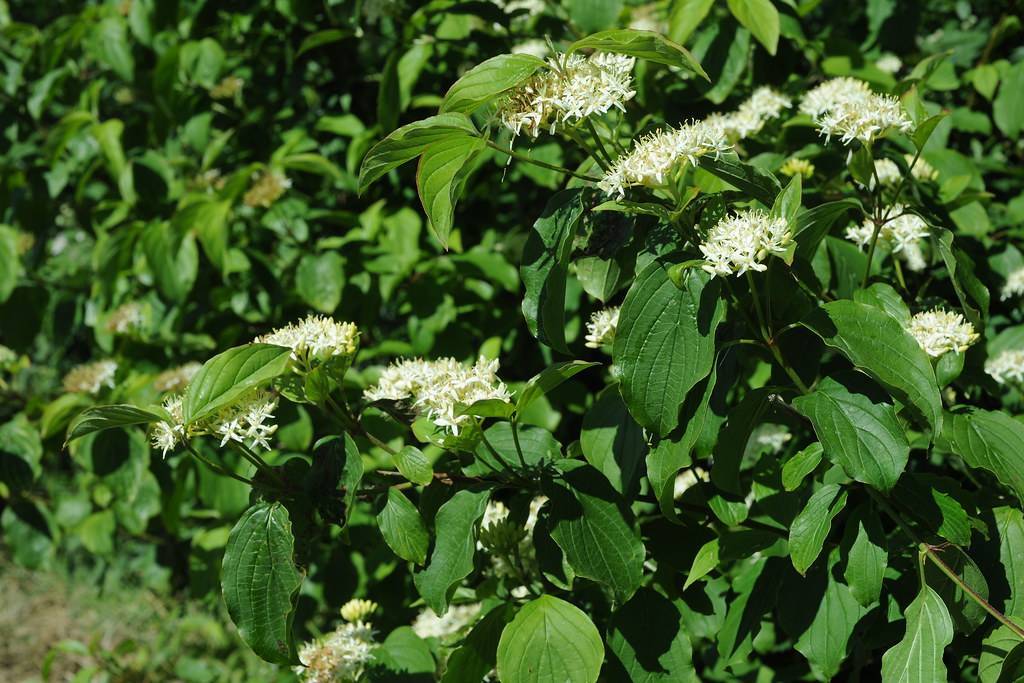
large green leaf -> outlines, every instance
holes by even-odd
[[[463,472],[469,476],[485,476],[494,472],[512,469],[529,468],[545,462],[553,462],[561,457],[561,445],[548,430],[532,425],[517,424],[514,431],[510,422],[497,422],[486,430],[487,442],[478,444],[475,450],[474,462],[463,467]]]
[[[497,651],[497,672],[502,683],[536,683],[540,681],[557,681],[561,683],[596,683],[604,658],[604,646],[599,632],[584,612],[570,603],[549,595],[543,595],[523,606],[502,632]]]
[[[600,395],[584,417],[580,439],[581,448],[587,461],[605,475],[617,491],[631,497],[638,489],[647,448],[642,429],[629,414],[616,388],[608,387]]]
[[[777,196],[782,190],[781,184],[775,176],[754,166],[741,161],[734,153],[721,155],[717,157],[707,156],[700,157],[699,166],[714,175],[753,197],[767,207],[771,207]]]
[[[847,562],[844,571],[844,576],[851,593],[858,603],[866,607],[879,599],[888,558],[886,538],[877,515],[870,507],[862,506],[853,517],[846,522],[846,532],[843,545],[847,547]]]
[[[184,400],[184,418],[186,423],[192,423],[209,415],[238,398],[246,392],[258,386],[267,384],[287,370],[291,349],[265,344],[249,344],[229,349],[213,357],[204,364],[189,384]]]
[[[403,476],[411,482],[421,485],[426,485],[433,481],[433,469],[431,463],[419,449],[411,445],[406,445],[395,454],[394,458],[396,466]]]
[[[670,600],[651,588],[642,588],[613,614],[607,642],[614,659],[609,658],[608,666],[614,672],[608,680],[629,680],[633,683],[682,683],[698,681],[692,659],[692,648],[679,607]]]
[[[437,615],[442,615],[447,611],[451,597],[457,585],[472,572],[476,545],[476,527],[485,510],[489,495],[487,491],[474,491],[465,489],[458,492],[438,510],[435,518],[436,542],[427,568],[414,576],[414,582],[425,602]]]
[[[906,631],[903,639],[882,656],[882,679],[884,683],[942,683],[947,680],[947,671],[942,659],[944,649],[952,641],[954,633],[953,624],[945,605],[939,595],[925,584],[919,594],[906,610]]]
[[[375,181],[390,171],[420,155],[430,144],[452,137],[464,137],[468,135],[476,135],[477,131],[471,120],[463,114],[452,113],[437,115],[411,123],[394,131],[371,148],[363,159],[360,169],[359,180],[359,193],[363,192]]]
[[[297,595],[303,576],[295,566],[293,534],[287,510],[279,503],[261,502],[248,509],[231,531],[224,553],[221,581],[224,598],[230,615],[241,636],[257,655],[270,662],[286,665],[298,663],[292,628]]]
[[[1020,501],[1024,501],[1024,424],[1003,412],[974,409],[968,412],[946,415],[937,445],[962,457],[969,466],[989,470],[1006,486],[1011,489]]]
[[[338,253],[331,251],[318,254],[306,254],[300,261],[296,271],[295,286],[300,297],[311,307],[323,313],[330,314],[339,306],[344,286],[344,269],[343,260]]]
[[[601,364],[594,362],[573,360],[571,361],[559,362],[549,366],[529,380],[519,392],[515,408],[518,413],[525,411],[533,401],[549,392],[582,371]]]
[[[855,199],[849,198],[821,204],[798,214],[795,222],[794,239],[797,245],[796,252],[798,257],[807,260],[811,259],[822,240],[828,233],[833,224],[842,216],[849,211],[858,208],[861,204]]]
[[[777,48],[780,31],[780,21],[778,12],[770,0],[728,0],[728,7],[737,20],[752,33],[771,55],[775,55]]]
[[[793,400],[793,407],[810,420],[823,447],[825,456],[842,467],[849,477],[888,492],[896,483],[908,462],[910,447],[893,405],[873,398],[865,393],[860,393],[852,383],[843,383],[832,378],[824,378],[811,393]]]
[[[523,250],[520,271],[525,290],[522,308],[529,330],[539,341],[563,353],[568,353],[565,343],[565,290],[569,256],[576,227],[583,212],[583,191],[577,188],[560,192],[550,198],[542,214],[535,222]]]
[[[1010,589],[1010,594],[1003,607],[1003,613],[1016,617],[1024,617],[1024,512],[1018,509],[1009,507],[999,507],[992,511],[999,539],[1000,553],[1000,560],[1007,584]]]
[[[662,35],[652,31],[629,29],[612,29],[590,35],[579,40],[568,47],[568,54],[583,49],[592,49],[598,51],[624,54],[653,62],[686,69],[710,81],[700,64],[688,50]]]
[[[1019,61],[1011,67],[1007,68],[1001,79],[998,93],[993,102],[993,116],[996,124],[1006,137],[1011,139],[1016,137],[1024,128],[1024,62]]]
[[[659,260],[651,263],[641,272],[627,294],[621,309],[613,349],[613,357],[620,370],[621,393],[633,417],[643,426],[659,435],[667,435],[679,422],[680,407],[689,390],[711,372],[715,352],[715,332],[724,315],[726,306],[719,294],[719,282],[699,269],[684,270],[678,287],[669,277],[670,264]]]
[[[166,416],[162,410],[155,408],[149,410],[126,404],[118,404],[88,408],[75,417],[69,426],[66,441],[71,441],[91,433],[102,430],[130,425],[147,424],[158,421],[164,420]]]
[[[545,65],[544,61],[534,56],[525,54],[503,54],[491,58],[477,65],[457,80],[445,95],[439,111],[445,113],[455,112],[468,114],[492,100],[502,93],[522,83]]]
[[[847,495],[838,484],[827,484],[814,492],[803,509],[794,519],[790,527],[789,542],[792,564],[803,575],[821,552],[822,548],[831,528],[831,522],[845,506]]]
[[[425,561],[429,543],[429,533],[419,512],[410,500],[397,488],[392,487],[388,489],[386,505],[377,516],[378,526],[385,541],[395,554],[404,559],[422,565]]]
[[[545,489],[552,501],[552,511],[550,516],[551,536],[564,553],[566,560],[578,576],[592,579],[606,585],[622,600],[628,599],[639,586],[643,578],[644,546],[631,524],[631,515],[619,496],[600,473],[592,467],[578,461],[564,460],[559,462],[563,481],[549,481]]]
[[[447,248],[449,236],[453,228],[455,206],[462,192],[464,181],[472,168],[470,161],[487,145],[482,138],[468,135],[446,137],[431,144],[422,153],[417,172],[417,189],[431,228],[438,240]]]
[[[6,301],[15,287],[21,272],[21,264],[18,249],[18,236],[15,230],[5,225],[0,225],[0,303]]]
[[[670,4],[671,8],[669,13],[668,26],[668,36],[677,43],[685,43],[708,14],[714,3],[714,0],[674,0]]]
[[[859,369],[864,371],[890,391],[898,400],[907,405],[937,433],[941,429],[942,421],[941,401],[934,373],[927,355],[901,323],[879,308],[847,299],[824,304],[804,321],[805,325],[819,336],[827,345],[840,351]]]
[[[441,683],[479,683],[495,668],[499,641],[504,628],[513,617],[514,611],[512,603],[503,603],[490,611],[478,622],[458,647],[450,654]]]

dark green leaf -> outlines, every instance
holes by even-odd
[[[584,612],[569,603],[549,595],[544,595],[525,604],[502,632],[497,652],[497,672],[502,683],[536,683],[540,681],[558,681],[562,683],[596,683],[604,658],[604,647],[599,632]]]
[[[928,586],[923,586],[919,594],[906,610],[906,631],[903,639],[882,656],[882,679],[887,683],[938,683],[947,680],[947,671],[942,659],[944,648],[953,641],[954,632],[952,620],[940,596]]]
[[[476,549],[476,527],[485,510],[489,495],[488,491],[473,491],[465,489],[458,492],[438,510],[435,518],[436,542],[427,568],[414,575],[414,582],[425,602],[437,615],[443,615],[448,609],[449,603],[456,587],[473,569],[473,561]]]
[[[612,669],[611,677],[620,680],[642,683],[670,682],[681,683],[698,681],[692,660],[692,648],[679,607],[667,598],[650,588],[642,588],[613,614],[607,639],[608,648],[615,658],[607,663]]]
[[[727,182],[741,191],[749,194],[755,199],[768,207],[772,206],[782,187],[777,178],[765,171],[741,161],[734,154],[726,154],[718,157],[704,156],[699,159],[699,166],[719,178]]]
[[[594,34],[581,39],[569,46],[568,53],[583,49],[592,49],[596,51],[624,54],[654,62],[689,70],[710,82],[709,78],[697,60],[683,47],[656,32],[631,29],[613,29]]]
[[[1024,424],[999,411],[976,410],[964,413],[946,414],[941,434],[936,445],[962,457],[969,466],[991,471],[1001,483],[1008,487],[1020,501],[1024,501]]]
[[[150,409],[139,408],[133,405],[119,404],[88,408],[80,413],[71,423],[68,429],[66,443],[94,432],[112,428],[130,425],[146,424],[163,420],[167,417],[162,410],[156,408]]]
[[[783,464],[781,476],[785,491],[793,491],[797,489],[807,475],[814,471],[822,460],[823,448],[819,442],[815,442],[793,455],[793,456]]]
[[[794,519],[790,528],[789,541],[791,557],[793,565],[799,573],[804,574],[821,552],[822,548],[831,528],[831,522],[845,506],[847,495],[837,484],[827,484],[818,489],[811,497],[803,509]]]
[[[770,0],[728,0],[728,7],[737,20],[752,33],[771,55],[776,54],[780,30],[779,14]]]
[[[403,476],[411,482],[421,485],[426,485],[433,481],[433,469],[431,464],[419,449],[411,445],[406,445],[394,455],[395,464]]]
[[[599,363],[574,360],[556,363],[546,368],[529,380],[525,386],[520,390],[516,405],[516,411],[520,413],[524,412],[534,400],[543,396],[569,379],[586,369],[600,365]]]
[[[616,388],[608,387],[600,395],[584,417],[580,439],[581,448],[587,461],[605,475],[617,491],[630,497],[637,492],[647,448],[642,429],[629,414]]]
[[[470,162],[486,145],[483,139],[468,135],[447,137],[432,143],[422,153],[417,172],[417,189],[431,228],[440,243],[447,249],[449,236],[453,228],[455,206],[462,192],[464,182],[472,167]]]
[[[359,192],[363,193],[375,181],[390,171],[420,155],[429,145],[452,137],[461,138],[478,134],[471,120],[463,114],[449,113],[430,117],[411,123],[396,130],[372,147],[365,156],[360,167],[359,184]]]
[[[540,68],[546,66],[544,61],[531,55],[523,54],[503,54],[491,58],[474,67],[455,82],[445,95],[440,108],[441,113],[457,113],[468,114],[492,100],[502,93],[521,84],[529,78]]]
[[[425,561],[429,543],[429,533],[419,512],[400,490],[391,486],[388,490],[386,504],[377,517],[378,526],[385,541],[395,554],[404,559],[422,565]]]
[[[184,420],[189,424],[209,415],[232,402],[253,388],[267,384],[287,370],[291,350],[280,346],[254,343],[229,349],[213,357],[205,363],[189,384],[184,400]]]

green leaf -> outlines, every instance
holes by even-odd
[[[241,636],[257,655],[269,662],[284,665],[298,664],[298,660],[292,631],[297,595],[303,577],[294,564],[294,540],[287,510],[280,503],[260,502],[247,510],[231,531],[224,553],[221,580],[224,598],[230,615]]]
[[[946,414],[941,434],[937,441],[937,446],[960,456],[970,467],[985,469],[993,473],[1000,482],[1010,488],[1019,501],[1024,501],[1024,425],[1003,412],[974,409],[966,413]]]
[[[304,38],[295,56],[296,60],[307,52],[322,46],[338,42],[353,34],[349,31],[334,28],[318,31],[309,35]]]
[[[906,610],[906,631],[903,639],[882,656],[882,680],[886,683],[940,683],[947,680],[947,671],[942,659],[944,648],[953,641],[954,632],[952,620],[940,596],[928,586],[922,586],[921,592]]]
[[[792,227],[801,208],[802,190],[802,176],[799,174],[795,174],[783,190],[779,193],[774,202],[771,209],[771,216],[778,217],[784,218]]]
[[[8,299],[13,291],[18,281],[22,268],[18,250],[18,233],[12,228],[5,225],[0,225],[0,304]]]
[[[890,285],[883,283],[874,283],[866,289],[859,289],[854,292],[854,300],[860,303],[869,304],[886,312],[905,326],[909,325],[911,318],[910,310],[898,292]]]
[[[847,521],[844,544],[848,549],[844,577],[852,595],[860,605],[868,607],[879,599],[888,558],[886,539],[877,514],[867,505],[861,507],[853,518]]]
[[[997,94],[993,102],[993,117],[997,126],[1009,138],[1015,138],[1024,128],[1024,62],[1019,61],[1003,73]]]
[[[542,214],[535,222],[525,245],[521,261],[520,272],[525,291],[522,308],[530,332],[541,342],[560,352],[569,354],[565,342],[565,289],[570,254],[576,227],[583,213],[582,190],[577,188],[559,192],[550,198]]]
[[[623,0],[567,0],[566,8],[573,23],[584,33],[605,29],[615,25],[623,6]]]
[[[784,463],[781,475],[783,486],[786,491],[794,491],[799,487],[804,478],[814,471],[822,460],[823,450],[821,443],[815,442],[795,454]]]
[[[600,365],[600,363],[574,360],[556,363],[548,367],[530,379],[520,391],[516,404],[516,413],[523,413],[534,401],[586,369]]]
[[[368,151],[361,164],[359,178],[359,193],[362,194],[371,184],[390,171],[420,155],[431,144],[454,137],[461,138],[478,134],[476,128],[468,117],[462,114],[451,113],[437,115],[411,123],[396,130],[375,145]]]
[[[469,114],[495,98],[502,93],[523,83],[539,69],[545,66],[545,62],[535,56],[524,54],[503,54],[491,58],[477,65],[458,79],[451,87],[445,95],[440,108],[440,113],[455,113]]]
[[[845,506],[847,495],[838,484],[827,484],[814,492],[803,509],[794,519],[790,527],[789,542],[791,557],[794,568],[801,574],[805,574],[820,553],[831,528],[831,522]]]
[[[937,587],[936,591],[944,601],[957,631],[970,635],[989,617],[987,611],[976,601],[975,596],[987,601],[990,597],[988,583],[980,567],[960,548],[952,545],[932,550],[959,579],[965,585],[971,589],[973,595],[965,591],[959,584],[954,582],[932,562],[925,563],[925,578],[928,583]]]
[[[948,113],[940,113],[926,119],[918,124],[911,136],[912,141],[919,152],[924,149],[925,145],[934,131],[937,125],[945,119]]]
[[[564,460],[557,465],[562,471],[562,481],[550,480],[544,488],[552,501],[551,523],[551,536],[564,553],[566,560],[578,576],[588,578],[607,585],[621,601],[629,598],[640,585],[643,577],[644,546],[631,524],[631,515],[619,496],[601,474],[592,467],[578,461]]]
[[[411,482],[421,485],[427,485],[433,481],[433,468],[429,461],[419,449],[411,445],[406,445],[394,455],[394,460],[398,469],[405,478]]]
[[[184,402],[184,418],[187,425],[211,414],[235,400],[253,388],[267,384],[287,371],[291,350],[280,346],[254,343],[229,349],[206,361],[188,386]]]
[[[629,414],[616,388],[608,386],[598,397],[583,419],[580,446],[586,460],[605,475],[617,491],[630,497],[638,491],[647,447],[642,429]]]
[[[583,611],[569,603],[549,595],[543,595],[524,605],[502,632],[497,651],[497,672],[502,683],[535,683],[539,681],[557,681],[561,683],[596,683],[604,658],[604,648],[600,633]]]
[[[205,199],[200,201],[195,201],[179,209],[172,219],[171,224],[176,233],[182,235],[192,232],[196,234],[208,259],[223,273],[227,265],[225,260],[228,247],[228,220],[232,204],[228,201],[214,201]]]
[[[391,631],[380,646],[373,651],[374,663],[398,674],[413,675],[434,674],[437,666],[430,647],[426,641],[418,636],[410,626],[400,626]]]
[[[695,30],[706,17],[714,3],[714,0],[672,0],[670,7],[668,26],[668,35],[674,41],[680,44],[685,43]]]
[[[769,0],[728,0],[728,6],[730,11],[740,23],[752,33],[771,55],[776,55],[780,30],[780,21],[778,12]]]
[[[975,329],[984,329],[984,319],[988,317],[990,295],[988,290],[975,274],[975,266],[969,256],[960,249],[953,246],[954,237],[951,231],[942,228],[935,243],[946,267],[951,283],[963,309],[965,317],[974,325]]]
[[[143,230],[141,238],[141,246],[151,273],[162,296],[174,302],[181,302],[186,299],[194,284],[198,273],[198,251],[195,244],[195,239],[190,233],[180,238],[167,223],[152,223]]]
[[[467,476],[484,476],[499,471],[533,467],[541,463],[554,461],[561,457],[561,446],[548,430],[532,425],[517,425],[518,448],[512,425],[507,422],[499,422],[486,429],[487,443],[480,442],[476,447],[474,463],[464,466],[463,471]],[[497,458],[488,447],[488,443],[498,453]]]
[[[488,491],[474,491],[465,489],[458,492],[438,510],[435,518],[436,542],[427,568],[414,575],[414,583],[427,605],[438,615],[444,615],[457,585],[472,572],[476,545],[476,527],[485,510],[489,495]]]
[[[692,649],[685,622],[679,606],[651,588],[642,588],[613,614],[607,639],[609,652],[615,657],[608,662],[611,672],[605,671],[610,680],[627,680],[633,683],[681,683],[698,681],[692,659]]]
[[[703,271],[691,269],[684,272],[680,288],[669,277],[669,264],[659,260],[651,263],[639,274],[627,294],[621,309],[613,349],[613,358],[620,371],[621,393],[633,417],[644,427],[663,437],[679,424],[680,407],[688,392],[711,372],[715,351],[715,332],[725,313],[725,303],[719,294],[719,282]]]
[[[993,631],[982,643],[978,666],[978,671],[980,683],[1020,683],[1024,674],[1020,667],[1020,658],[1024,653],[1024,644],[1018,635],[1007,626],[1001,625]]]
[[[339,306],[344,285],[344,269],[342,257],[333,251],[317,254],[308,254],[302,257],[296,270],[295,285],[299,296],[311,307],[325,314],[330,314]]]
[[[849,211],[859,207],[860,203],[854,199],[843,199],[818,205],[799,214],[795,219],[794,238],[797,244],[796,251],[797,258],[810,261],[821,242],[836,221]]]
[[[719,564],[720,542],[718,538],[714,538],[704,544],[697,552],[694,558],[683,587],[684,592],[691,585],[705,576]]]
[[[421,515],[411,501],[398,488],[390,487],[387,493],[387,502],[377,517],[378,526],[385,541],[392,551],[401,558],[422,565],[425,561],[429,543],[429,534]]]
[[[821,338],[827,345],[840,351],[859,369],[867,373],[893,394],[896,399],[914,409],[916,416],[925,420],[937,434],[942,427],[941,401],[932,366],[926,354],[902,324],[881,310],[869,305],[846,300],[825,303],[805,320],[804,324]]]
[[[431,229],[441,244],[447,249],[449,236],[453,228],[455,206],[461,194],[466,177],[472,168],[471,161],[487,145],[483,139],[475,136],[464,135],[447,137],[431,144],[422,153],[417,172],[417,189]]]
[[[688,50],[662,35],[652,31],[629,29],[613,29],[593,34],[576,41],[568,47],[567,54],[583,49],[590,49],[601,52],[608,52],[628,55],[649,61],[688,70],[711,82],[709,78],[699,63]]]
[[[42,473],[42,465],[43,447],[39,432],[22,412],[0,426],[0,481],[7,485],[8,491],[7,495],[19,493],[31,488],[32,484]]]
[[[840,465],[851,478],[887,492],[896,484],[908,461],[910,449],[909,443],[892,404],[875,399],[859,391],[848,376],[843,383],[826,376],[811,393],[793,399],[793,406],[811,422],[828,459]]]
[[[150,409],[139,408],[133,405],[123,404],[87,408],[73,419],[69,427],[65,443],[97,431],[123,426],[145,424],[165,420],[168,416],[161,410],[156,408]]]
[[[704,156],[699,159],[699,167],[727,182],[741,191],[747,193],[767,207],[772,206],[782,187],[777,178],[771,174],[747,163],[740,161],[736,155],[729,153],[718,157]]]
[[[998,532],[1000,560],[1007,584],[1010,588],[1010,595],[1003,607],[1004,614],[1016,617],[1024,617],[1024,512],[1018,509],[1009,507],[998,507],[993,510],[995,525]]]

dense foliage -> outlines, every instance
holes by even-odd
[[[1024,52],[1018,3],[767,0],[364,1],[0,3],[0,527],[10,559],[30,569],[63,564],[162,582],[227,614],[252,652],[299,680],[594,681],[776,680],[1015,681],[1024,677],[1024,316],[1024,174]],[[169,656],[95,658],[110,679],[251,679],[245,657],[188,668]]]

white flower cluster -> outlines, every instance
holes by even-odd
[[[209,434],[220,438],[221,447],[232,441],[247,445],[252,448],[259,447],[266,450],[270,449],[269,438],[277,431],[277,425],[271,424],[278,401],[277,396],[261,389],[255,389],[213,415],[185,427],[183,413],[183,397],[179,395],[170,396],[164,400],[163,407],[171,417],[171,422],[160,421],[154,425],[151,436],[153,445],[166,457],[167,453],[194,436]]]
[[[637,185],[652,186],[663,184],[671,173],[685,162],[695,165],[699,157],[714,153],[716,158],[731,147],[721,126],[708,121],[694,121],[675,128],[648,133],[637,141],[629,152],[617,158],[611,168],[597,185],[607,194],[624,197],[626,188]]]
[[[699,483],[709,481],[709,473],[700,467],[695,465],[691,468],[682,471],[675,477],[673,488],[673,498],[677,499],[684,495],[686,491]]]
[[[792,435],[785,426],[771,423],[766,423],[758,426],[753,435],[756,444],[768,447],[772,453],[779,453],[792,438]]]
[[[304,645],[299,651],[299,658],[303,665],[294,667],[295,672],[303,683],[355,683],[363,673],[367,665],[373,660],[374,640],[374,632],[370,624],[357,622],[343,624],[324,637]]]
[[[116,309],[108,316],[105,328],[114,335],[127,335],[136,333],[144,327],[147,321],[146,309],[140,302],[127,302]]]
[[[438,426],[446,428],[456,435],[464,424],[472,419],[469,415],[457,415],[457,407],[485,400],[509,401],[511,396],[505,384],[497,378],[498,360],[488,360],[482,357],[469,368],[453,358],[443,358],[432,361],[416,359],[405,359],[392,364],[382,374],[376,386],[368,387],[363,394],[368,401],[388,400],[406,402],[413,409],[426,416]]]
[[[160,373],[154,380],[154,388],[161,392],[180,392],[184,390],[202,367],[200,363],[192,361]]]
[[[1024,381],[1024,350],[1018,349],[1009,349],[1001,352],[986,362],[985,370],[997,383],[1002,384],[1012,383],[1019,387]]]
[[[103,360],[77,366],[68,372],[61,381],[65,391],[71,393],[84,393],[96,395],[104,388],[114,388],[114,380],[118,365],[114,360]]]
[[[895,204],[887,209],[886,214],[894,217],[885,222],[879,231],[878,240],[889,245],[893,253],[903,257],[911,270],[918,271],[923,270],[926,265],[919,241],[929,236],[928,226],[920,216],[905,211],[905,207],[900,204]],[[866,220],[860,226],[854,225],[847,228],[846,237],[861,247],[869,246],[874,230],[873,222]]]
[[[972,325],[964,319],[962,315],[941,309],[934,309],[915,314],[911,319],[908,330],[930,357],[938,357],[949,351],[960,353],[964,351],[979,338]]]
[[[536,74],[524,84],[514,89],[500,105],[497,115],[502,124],[518,136],[524,131],[532,137],[537,137],[544,128],[553,134],[559,125],[576,123],[589,116],[608,112],[612,108],[624,109],[624,103],[635,95],[632,85],[632,70],[636,59],[624,55],[597,52],[588,57],[575,53],[568,55],[560,54],[547,59],[548,68]]]
[[[704,256],[704,270],[714,275],[728,276],[732,274],[741,275],[749,271],[764,271],[767,267],[763,262],[769,254],[783,254],[791,242],[792,237],[786,220],[780,217],[772,218],[767,212],[757,209],[747,209],[722,219],[711,228],[705,241],[699,247]]]
[[[780,117],[783,111],[793,106],[791,100],[768,86],[759,88],[733,112],[713,114],[706,119],[707,123],[720,127],[728,139],[734,141],[744,139],[761,131],[768,121]]]
[[[807,160],[795,157],[791,157],[780,167],[779,172],[790,177],[800,174],[805,179],[809,179],[814,173],[815,169],[814,164]]]
[[[938,177],[938,171],[930,164],[922,158],[919,157],[915,164],[914,161],[914,156],[910,154],[905,154],[904,158],[908,165],[914,164],[911,170],[911,175],[916,179],[928,182],[934,182]]]
[[[875,63],[875,66],[880,70],[891,75],[896,73],[903,67],[902,62],[899,57],[891,53],[886,53],[879,58]]]
[[[268,208],[287,190],[292,187],[292,181],[281,172],[274,170],[268,170],[260,174],[255,174],[253,178],[254,182],[244,196],[243,200],[246,206]]]
[[[873,190],[875,186],[875,180],[883,186],[891,186],[897,184],[902,176],[902,172],[897,164],[890,159],[883,158],[874,161],[874,174],[868,186]]]
[[[1016,269],[1009,274],[1001,290],[1001,300],[1005,300],[1019,296],[1024,295],[1024,267]]]
[[[913,125],[897,97],[873,93],[867,83],[854,78],[842,77],[826,81],[806,93],[800,103],[800,111],[811,116],[815,124],[827,140],[837,135],[845,145],[856,139],[866,145],[893,128],[905,133],[912,131]]]
[[[429,607],[420,612],[411,626],[414,633],[421,638],[436,638],[440,640],[445,640],[460,633],[475,622],[481,608],[480,602],[461,605],[451,605],[443,616],[439,616]]]
[[[586,326],[587,330],[585,345],[590,348],[598,348],[612,344],[614,340],[620,313],[620,307],[611,307],[593,312]]]
[[[275,330],[269,334],[256,337],[255,342],[292,348],[291,358],[297,362],[308,366],[309,362],[313,360],[323,362],[338,356],[353,356],[358,348],[359,332],[354,324],[346,322],[340,323],[329,317],[316,315],[311,315],[300,321]]]

